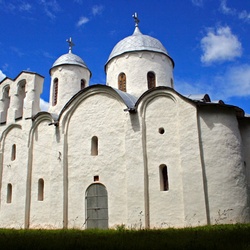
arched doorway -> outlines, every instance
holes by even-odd
[[[86,204],[86,227],[87,229],[94,228],[107,229],[108,227],[108,200],[107,191],[104,185],[97,183],[96,183],[89,186],[86,191],[86,198],[85,196]]]

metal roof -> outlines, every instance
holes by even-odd
[[[119,55],[123,54],[127,52],[138,51],[151,51],[160,53],[164,54],[169,57],[167,51],[160,41],[152,37],[147,35],[143,35],[139,29],[138,26],[136,26],[133,34],[132,35],[125,38],[116,44],[111,53],[106,64],[113,58]]]
[[[73,65],[77,65],[88,69],[88,68],[84,61],[78,56],[74,54],[69,52],[70,53],[65,54],[61,56],[56,60],[52,66],[52,68],[60,65],[66,65],[64,64],[68,65],[66,64]]]

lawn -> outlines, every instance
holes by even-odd
[[[250,249],[250,224],[236,224],[234,225],[219,225],[190,228],[176,229],[171,228],[159,230],[127,230],[121,227],[116,230],[43,230],[28,230],[0,229],[0,249],[87,249],[137,249],[172,249],[210,249],[214,250],[219,249]]]

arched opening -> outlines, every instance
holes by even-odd
[[[85,88],[86,87],[86,83],[84,79],[81,79],[81,90]]]
[[[58,78],[55,78],[53,81],[53,97],[52,104],[54,107],[57,103],[58,95]]]
[[[12,201],[12,184],[8,183],[7,188],[7,203],[11,203]]]
[[[1,123],[2,123],[6,122],[7,118],[8,111],[10,103],[10,99],[9,92],[10,88],[8,84],[7,86],[4,87],[3,92],[3,98],[2,96],[3,104],[3,110],[1,116]]]
[[[147,75],[148,89],[154,88],[156,85],[155,77],[155,73],[153,72],[148,72]]]
[[[11,157],[11,161],[14,161],[16,158],[16,144],[13,144],[12,147]]]
[[[98,137],[97,136],[93,136],[91,140],[91,155],[95,156],[98,155]]]
[[[39,179],[38,182],[38,201],[43,201],[44,199],[44,180],[43,179]]]
[[[160,165],[159,169],[160,175],[160,190],[163,191],[168,191],[169,189],[169,184],[168,175],[167,166],[165,164],[161,164],[163,165]]]
[[[17,96],[18,100],[17,107],[16,107],[17,109],[15,119],[21,118],[23,115],[24,104],[24,100],[26,96],[26,80],[21,80],[18,84]]]
[[[125,73],[120,73],[118,77],[118,89],[122,91],[126,92],[126,77]]]
[[[85,195],[86,205],[86,225],[87,229],[93,228],[106,229],[108,228],[108,196],[106,188],[104,185],[97,183],[90,185],[86,191],[86,197]]]

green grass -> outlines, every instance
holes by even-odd
[[[250,249],[250,224],[237,224],[235,225],[221,225],[179,229],[149,230],[126,230],[121,228],[120,230],[57,230],[26,230],[0,229],[0,249],[87,249],[137,249],[172,249],[210,249],[214,250],[219,249]]]

